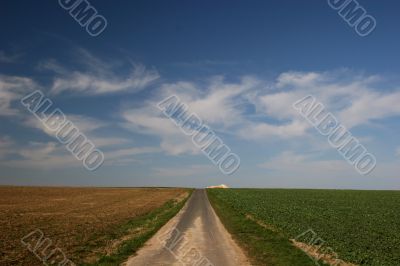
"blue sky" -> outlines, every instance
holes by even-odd
[[[183,186],[198,187],[223,183],[236,187],[266,187],[400,189],[400,140],[400,80],[398,76],[400,69],[400,33],[398,12],[400,5],[397,1],[358,1],[376,19],[377,27],[370,35],[361,38],[324,0],[296,1],[292,0],[252,1],[90,1],[97,11],[107,19],[108,26],[100,36],[92,37],[55,1],[45,0],[40,2],[15,0],[2,2],[0,12],[1,27],[0,50],[0,184],[29,185],[160,186]],[[94,172],[89,172],[18,102],[22,97],[37,89],[42,91],[105,153],[105,164]],[[367,176],[360,176],[318,132],[293,110],[291,103],[311,93],[328,108],[377,159],[377,168]],[[231,176],[224,176],[155,105],[170,94],[176,94],[220,136],[223,140],[241,159],[240,169]]]

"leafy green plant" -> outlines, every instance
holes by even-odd
[[[292,239],[303,232],[311,228],[337,253],[340,259],[360,265],[400,265],[400,212],[398,208],[400,204],[400,191],[361,191],[339,190],[301,190],[279,189],[218,189],[209,191],[210,196],[225,204],[236,213],[244,217],[250,215],[255,219],[278,229],[280,234],[284,235],[287,239]]]

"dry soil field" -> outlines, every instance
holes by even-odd
[[[1,232],[0,245],[0,265],[43,265],[41,261],[37,258],[21,244],[21,238],[36,229],[40,229],[46,237],[50,238],[56,246],[63,250],[69,259],[79,261],[86,257],[94,259],[101,254],[108,253],[118,245],[119,231],[129,222],[161,207],[167,202],[173,199],[183,200],[189,191],[182,189],[141,189],[79,188],[39,188],[17,187],[0,187],[0,228]]]

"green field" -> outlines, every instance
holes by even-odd
[[[400,265],[400,192],[392,191],[359,191],[337,190],[299,190],[277,189],[214,189],[208,191],[210,199],[217,211],[224,223],[246,216],[267,225],[269,229],[263,228],[264,231],[272,230],[288,239],[292,239],[311,228],[325,242],[324,247],[329,247],[338,254],[339,258],[345,261],[360,265]],[[232,230],[232,225],[227,227],[240,240],[240,229]]]

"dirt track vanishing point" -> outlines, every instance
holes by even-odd
[[[190,259],[198,261],[203,265],[249,265],[248,260],[241,249],[237,245],[223,226],[210,204],[205,190],[195,190],[184,208],[159,231],[155,236],[151,238],[141,250],[139,250],[137,255],[130,258],[125,264],[126,266],[141,265],[181,265],[187,263]],[[176,242],[175,246],[170,244]],[[179,237],[181,241],[176,241]]]

